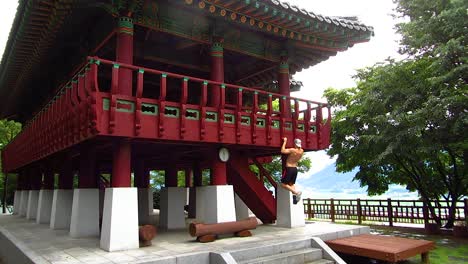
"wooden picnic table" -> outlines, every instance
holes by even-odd
[[[416,255],[421,254],[422,262],[425,263],[429,263],[429,259],[428,255],[430,250],[434,249],[434,241],[421,240],[388,236],[363,234],[363,235],[349,237],[328,241],[326,242],[330,248],[337,252],[353,255],[361,256],[393,263],[404,260]]]

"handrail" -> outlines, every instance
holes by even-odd
[[[162,71],[144,67],[141,67],[125,63],[116,62],[109,60],[104,59],[97,57],[88,57],[89,60],[93,60],[103,64],[113,65],[117,64],[121,67],[134,70],[136,71],[141,70],[145,70],[143,71],[155,74],[164,74],[170,77],[181,79],[188,78],[192,81],[201,82],[199,83],[208,82],[208,84],[223,86],[236,89],[242,88],[243,89],[254,93],[256,92],[267,95],[267,96],[271,94],[273,96],[281,98],[284,97],[289,98],[293,100],[301,101],[307,103],[312,103],[321,106],[326,107],[330,106],[326,103],[314,101],[304,99],[290,96],[286,96],[281,94],[259,90],[239,85],[230,84],[209,80],[199,78],[195,77]]]
[[[424,201],[416,200],[393,200],[389,198],[385,200],[373,199],[310,199],[304,199],[304,212],[310,218],[316,218],[336,220],[356,220],[360,223],[363,221],[370,221],[389,222],[391,227],[394,222],[417,223],[429,223],[433,218],[432,214],[429,214],[427,210],[428,205]],[[467,221],[468,213],[468,199],[458,200],[455,210],[455,220],[460,221]],[[442,221],[447,221],[449,205],[443,205],[434,200],[430,200],[430,204],[436,204],[435,212]]]
[[[267,171],[261,164],[257,159],[256,157],[252,158],[252,159],[256,166],[259,168],[259,172],[266,177],[270,184],[276,189],[277,189],[277,184],[276,182]]]

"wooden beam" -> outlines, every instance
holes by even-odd
[[[200,44],[200,43],[195,42],[191,41],[182,41],[180,42],[175,46],[176,50],[180,50],[196,46]]]
[[[143,55],[143,59],[152,61],[159,62],[188,69],[196,70],[204,72],[210,72],[210,67],[207,65],[197,65],[186,63],[179,63],[173,60],[162,58],[154,56],[149,56],[145,55],[144,57]]]

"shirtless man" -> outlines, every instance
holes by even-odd
[[[298,170],[297,172],[298,161],[302,158],[304,151],[301,146],[301,139],[295,139],[294,142],[295,148],[286,148],[287,138],[283,138],[283,143],[281,149],[281,154],[287,154],[286,167],[281,180],[281,186],[286,189],[293,193],[293,203],[296,204],[301,200],[301,196],[302,192],[295,189],[295,184],[297,176]]]

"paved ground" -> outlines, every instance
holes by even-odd
[[[47,225],[39,225],[22,217],[3,214],[0,218],[0,232],[6,233],[16,239],[16,243],[39,263],[69,264],[74,263],[135,263],[147,260],[152,260],[194,252],[220,252],[243,248],[249,248],[255,245],[267,244],[277,241],[295,240],[301,238],[315,236],[327,240],[369,232],[369,227],[365,227],[349,225],[341,225],[317,222],[307,224],[306,227],[291,229],[281,228],[271,225],[262,225],[252,232],[254,236],[246,238],[225,237],[214,242],[204,244],[196,242],[189,234],[187,230],[159,232],[153,241],[153,246],[127,251],[109,253],[100,249],[98,238],[75,239],[70,237],[66,230],[50,230]]]

